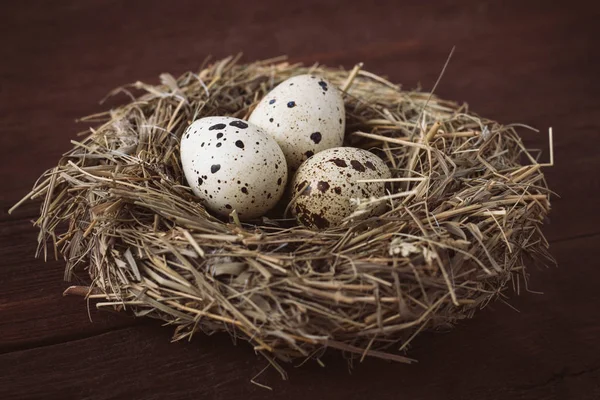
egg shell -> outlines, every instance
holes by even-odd
[[[311,157],[300,166],[293,180],[293,197],[295,201],[292,208],[293,212],[297,219],[302,225],[315,229],[324,229],[337,226],[355,211],[356,206],[351,203],[351,198],[361,198],[380,197],[385,195],[385,182],[357,182],[358,180],[375,179],[391,179],[391,172],[385,163],[377,156],[366,150],[348,147],[340,147],[323,151]],[[368,217],[382,212],[387,205],[382,201],[380,206],[372,208],[364,217]]]
[[[289,166],[292,171],[296,170],[304,160],[321,151],[342,145],[344,139],[345,121],[345,109],[341,91],[334,85],[323,78],[316,75],[298,75],[283,81],[263,98],[249,117],[249,121],[262,128],[278,142],[284,153]]]
[[[263,215],[276,204],[284,192],[288,175],[288,170],[284,155],[275,140],[258,127],[240,119],[229,117],[207,117],[195,121],[187,128],[182,137],[180,149],[182,166],[186,179],[193,192],[199,197],[206,208],[219,215],[227,216],[235,209],[241,219],[251,219]]]

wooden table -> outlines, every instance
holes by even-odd
[[[286,1],[152,2],[94,1],[8,2],[1,6],[0,117],[0,398],[73,399],[285,398],[302,399],[339,398],[472,399],[600,399],[600,222],[599,201],[600,78],[598,7],[550,1],[521,2],[463,1],[403,2],[391,0],[374,3],[363,1]],[[450,332],[425,333],[415,342],[410,354],[420,362],[412,367],[370,359],[349,369],[345,360],[334,354],[325,357],[325,369],[312,362],[297,368],[288,367],[290,381],[283,381],[270,369],[256,380],[273,388],[273,393],[249,382],[266,366],[265,361],[242,342],[235,347],[226,335],[198,336],[190,343],[169,343],[172,330],[157,323],[90,309],[91,323],[84,299],[63,297],[63,262],[35,260],[36,232],[30,222],[36,215],[39,204],[27,204],[11,216],[6,212],[29,188],[42,171],[54,165],[77,132],[88,128],[74,119],[110,107],[96,102],[116,86],[138,80],[156,83],[161,72],[179,73],[196,69],[209,53],[217,59],[243,50],[246,61],[287,54],[295,61],[350,67],[360,60],[369,69],[411,89],[419,84],[430,90],[453,45],[457,50],[437,91],[441,96],[469,103],[474,111],[503,122],[520,122],[540,128],[539,134],[522,131],[528,146],[543,149],[547,161],[548,127],[554,127],[556,166],[546,169],[548,182],[561,197],[554,197],[551,217],[545,231],[560,267],[531,271],[530,291],[495,304]]]

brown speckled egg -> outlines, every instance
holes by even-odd
[[[356,206],[351,203],[351,198],[363,198],[380,197],[385,195],[385,182],[357,182],[358,180],[377,179],[388,179],[392,176],[389,168],[379,157],[366,150],[348,147],[338,147],[323,151],[311,157],[300,166],[293,180],[293,197],[296,201],[291,208],[300,224],[313,229],[325,229],[338,225],[355,211]],[[380,207],[373,207],[370,212],[369,216],[382,211]]]
[[[276,141],[261,129],[243,120],[230,117],[206,117],[193,122],[183,134],[180,147],[182,168],[188,183],[194,193],[201,198],[204,205],[215,214],[227,216],[235,209],[241,219],[249,219],[262,216],[278,202],[284,192],[288,175],[288,170],[284,155]]]
[[[336,86],[323,78],[316,75],[298,75],[283,81],[263,98],[249,117],[249,121],[262,128],[278,142],[284,152],[288,165],[293,173],[304,160],[317,153],[326,149],[341,146],[344,138],[345,122],[345,112],[344,103],[341,92]]]

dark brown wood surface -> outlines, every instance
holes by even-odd
[[[0,254],[0,399],[124,399],[235,398],[348,399],[378,398],[427,399],[600,399],[600,211],[600,121],[599,7],[573,1],[379,1],[302,1],[134,2],[96,0],[92,1],[3,2],[0,6]],[[111,106],[97,104],[113,87],[138,80],[156,83],[161,72],[179,73],[197,69],[207,54],[218,58],[243,51],[246,62],[288,53],[293,61],[349,67],[362,60],[367,68],[409,88],[431,89],[452,46],[457,49],[437,92],[444,97],[468,102],[474,111],[503,122],[520,122],[540,128],[541,133],[522,132],[528,145],[548,151],[547,128],[554,127],[556,165],[546,170],[549,184],[560,196],[553,199],[553,210],[545,230],[560,267],[531,271],[530,290],[544,293],[509,293],[508,306],[499,301],[450,332],[426,333],[416,340],[410,354],[420,362],[412,367],[370,359],[349,369],[345,360],[333,353],[324,357],[325,369],[311,361],[300,367],[288,366],[289,380],[284,382],[270,369],[256,380],[273,388],[272,393],[249,382],[266,366],[265,361],[242,342],[234,346],[228,336],[198,336],[190,343],[170,343],[171,327],[105,312],[88,311],[84,299],[63,297],[63,262],[34,259],[36,232],[29,222],[36,215],[38,204],[27,204],[11,216],[6,211],[26,192],[42,171],[54,164],[77,132],[87,128],[74,119]]]

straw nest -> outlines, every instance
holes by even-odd
[[[357,66],[351,71],[314,66],[304,67],[276,59],[242,66],[230,57],[179,77],[161,74],[161,84],[155,86],[137,82],[111,94],[125,93],[131,100],[114,109],[83,119],[96,125],[64,155],[56,167],[44,173],[27,198],[44,198],[39,219],[39,253],[60,252],[66,260],[65,278],[82,277],[87,285],[71,288],[70,293],[84,293],[97,300],[97,307],[132,311],[136,315],[156,318],[175,326],[175,340],[190,338],[199,331],[208,334],[224,331],[248,341],[273,363],[318,355],[326,348],[335,348],[357,357],[374,356],[404,362],[413,361],[401,353],[421,330],[449,326],[482,308],[511,285],[518,291],[528,279],[524,265],[532,259],[546,264],[552,261],[541,227],[549,208],[549,192],[539,163],[525,148],[513,125],[502,125],[469,112],[468,107],[420,91],[402,91],[399,87]],[[348,221],[342,226],[318,232],[306,229],[281,215],[247,223],[219,220],[205,211],[186,185],[179,160],[179,139],[189,123],[202,116],[227,115],[246,118],[260,99],[280,81],[303,72],[321,75],[343,88],[347,114],[346,144],[371,150],[385,159],[394,176],[393,188],[386,197],[387,210],[378,217]],[[377,199],[361,199],[357,214],[366,206]]]

